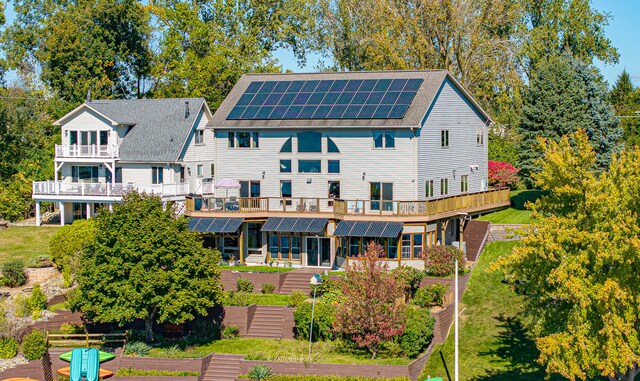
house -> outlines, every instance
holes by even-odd
[[[510,205],[508,189],[489,189],[487,179],[487,131],[492,119],[447,71],[433,70],[297,74],[249,74],[241,78],[214,114],[209,124],[214,134],[214,180],[228,187],[212,189],[211,194],[188,196],[186,200],[191,229],[202,233],[208,245],[219,248],[224,256],[252,264],[275,262],[301,266],[330,268],[342,265],[348,258],[362,253],[369,242],[374,241],[382,245],[390,265],[407,264],[420,267],[419,253],[432,244],[452,244],[464,248],[463,227],[471,215]]]
[[[212,114],[203,98],[178,98],[176,99],[88,100],[54,123],[61,127],[61,144],[55,146],[55,174],[53,180],[33,182],[33,197],[36,202],[36,221],[40,224],[40,202],[53,202],[59,204],[61,225],[93,216],[101,206],[110,208],[113,203],[122,201],[123,194],[132,189],[161,196],[164,202],[177,204],[177,211],[184,210],[185,195],[205,193],[212,185],[205,180],[212,178],[215,144],[212,130],[206,128]]]

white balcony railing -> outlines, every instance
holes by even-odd
[[[189,183],[163,184],[143,184],[129,183],[125,184],[119,183],[102,183],[82,182],[76,183],[48,181],[33,182],[33,196],[39,195],[84,196],[122,196],[128,192],[133,190],[164,197],[185,195],[189,194]]]
[[[115,145],[55,145],[55,154],[56,158],[111,158],[115,159],[119,158],[119,146]]]

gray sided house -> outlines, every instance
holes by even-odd
[[[273,262],[312,267],[340,267],[349,257],[361,254],[368,243],[374,241],[383,246],[390,265],[407,264],[420,267],[419,253],[432,244],[453,244],[464,248],[463,228],[468,216],[509,205],[508,191],[488,188],[487,179],[487,133],[491,118],[447,71],[435,70],[298,74],[250,74],[242,77],[212,117],[209,126],[214,133],[213,181],[220,185],[237,183],[238,187],[212,187],[201,195],[188,196],[185,202],[191,229],[202,233],[208,245],[219,248],[227,258],[233,257],[249,264]]]

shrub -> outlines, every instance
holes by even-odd
[[[8,286],[8,281],[6,277],[2,276],[0,276],[0,287],[7,286]]]
[[[84,332],[84,328],[74,323],[62,323],[59,330],[61,334],[77,334],[82,333]]]
[[[130,377],[159,376],[164,377],[168,376],[177,377],[196,377],[200,375],[200,372],[194,371],[180,371],[168,370],[146,369],[139,369],[128,367],[117,369],[116,376],[121,377]]]
[[[169,357],[177,357],[177,356],[182,350],[182,349],[179,344],[175,344],[173,345],[163,349],[164,356]]]
[[[226,325],[228,326],[224,326],[222,333],[222,338],[225,339],[229,339],[237,337],[239,334],[239,330],[238,326],[234,325]]]
[[[133,342],[127,343],[124,347],[124,354],[130,356],[146,356],[151,351],[151,347],[145,343],[140,341],[135,341],[137,342]]]
[[[24,356],[29,360],[36,360],[41,358],[45,353],[47,349],[46,341],[43,333],[38,330],[32,330],[26,335],[24,337],[22,341],[22,347],[21,349]]]
[[[334,338],[333,325],[335,318],[335,306],[321,302],[315,302],[315,308],[313,326],[313,341],[324,340],[328,340]],[[296,337],[307,340],[309,339],[309,334],[312,310],[312,303],[300,303],[294,312],[295,329]]]
[[[263,283],[261,286],[261,293],[264,294],[273,294],[275,287],[273,284],[269,283]]]
[[[438,283],[428,287],[420,288],[417,292],[412,301],[412,304],[422,307],[441,306],[443,305],[444,297],[447,291],[449,286]]]
[[[301,291],[297,290],[293,290],[292,294],[290,295],[289,300],[288,306],[291,307],[297,307],[306,301],[309,297],[307,294]]]
[[[29,313],[31,313],[34,320],[39,318],[40,312],[46,308],[47,299],[45,295],[40,286],[40,285],[36,284],[33,288],[27,304],[28,304]]]
[[[518,175],[519,169],[517,169],[507,162],[493,161],[488,161],[488,179],[489,185],[499,187],[514,187],[517,183],[519,179]]]
[[[51,261],[47,255],[41,255],[29,261],[29,267],[34,268],[42,268],[49,267],[53,266]]]
[[[248,377],[252,380],[261,381],[270,379],[273,375],[272,369],[267,366],[263,365],[256,365],[250,372]]]
[[[31,312],[30,308],[29,297],[21,293],[17,295],[13,298],[14,312],[17,317],[25,317],[29,316]]]
[[[93,241],[97,232],[97,224],[93,218],[88,220],[76,220],[73,224],[62,227],[52,236],[49,242],[49,254],[53,262],[57,264],[63,275],[63,282],[64,287],[70,287],[75,279],[76,273],[79,270],[81,257],[83,251],[87,244]]]
[[[25,284],[27,280],[24,268],[25,267],[23,262],[19,260],[12,260],[7,262],[2,265],[2,273],[6,280],[6,285],[10,287],[16,287],[21,286]]]
[[[398,339],[400,346],[405,354],[411,358],[415,358],[427,348],[431,341],[433,336],[433,330],[435,319],[431,317],[428,310],[415,307],[413,308],[407,308],[406,314],[405,328],[404,332]]]
[[[239,292],[230,291],[226,293],[224,305],[233,306],[249,306],[249,294],[243,291]]]
[[[241,292],[252,293],[254,288],[253,283],[249,280],[245,278],[239,277],[236,282],[236,290],[237,292]]]
[[[396,277],[396,279],[404,285],[405,292],[407,300],[413,297],[418,289],[420,288],[420,284],[425,275],[424,272],[417,269],[413,267],[407,266],[402,266],[392,270],[392,274]]]
[[[18,344],[14,338],[5,338],[0,340],[0,359],[9,359],[15,357],[17,354],[18,348]]]
[[[434,246],[430,246],[426,251],[421,252],[421,256],[424,261],[427,274],[435,276],[448,276],[453,274],[455,270],[455,260],[457,259],[459,263],[459,273],[464,273],[465,255],[463,251],[453,246],[447,246],[438,245]]]

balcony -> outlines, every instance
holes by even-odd
[[[141,193],[151,194],[162,197],[181,196],[189,194],[189,183],[165,184],[142,184],[130,183],[124,184],[120,183],[110,184],[112,183],[86,182],[73,183],[57,181],[40,181],[38,182],[33,182],[33,196],[56,196],[117,197],[121,197],[130,191],[135,190]]]
[[[66,158],[73,159],[87,159],[91,158],[102,159],[115,159],[119,158],[119,146],[115,145],[55,145],[55,157],[58,159]]]
[[[273,198],[267,197],[253,198],[187,197],[187,211],[211,215],[236,213],[245,215],[262,216],[276,215],[282,213],[330,214],[338,218],[349,216],[356,219],[360,216],[411,217],[424,217],[462,212],[475,212],[493,209],[510,205],[509,188],[500,188],[482,192],[472,193],[424,201],[366,200],[352,200],[317,198]]]

